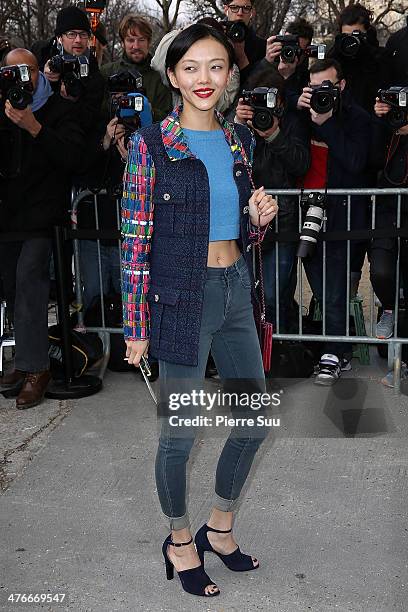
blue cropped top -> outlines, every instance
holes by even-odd
[[[240,228],[239,193],[233,175],[233,160],[231,149],[226,140],[223,130],[201,131],[187,129],[183,128],[188,147],[192,153],[204,163],[208,174],[210,191],[210,224],[209,241],[230,240],[239,238]]]

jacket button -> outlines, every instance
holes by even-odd
[[[154,296],[154,301],[157,302],[159,301],[159,296],[160,295],[156,294]]]
[[[249,252],[251,250],[252,246],[251,242],[246,248],[246,251]]]
[[[237,170],[235,174],[236,177],[238,177],[242,175],[242,171],[241,170]]]
[[[170,194],[166,193],[163,195],[163,199],[166,201],[170,200],[171,197]]]
[[[249,210],[249,206],[245,206],[243,209],[243,213],[246,214],[248,214]]]

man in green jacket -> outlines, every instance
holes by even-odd
[[[163,85],[159,73],[150,67],[152,57],[149,52],[152,36],[152,28],[148,21],[141,17],[135,14],[128,14],[122,20],[119,27],[119,34],[121,41],[123,52],[121,59],[105,65],[101,67],[101,72],[105,79],[116,73],[132,68],[136,68],[142,76],[143,80],[143,87],[152,107],[153,121],[160,121],[166,117],[172,107],[172,98],[170,89]]]

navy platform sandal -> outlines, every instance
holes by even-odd
[[[258,565],[254,565],[252,557],[249,555],[242,553],[239,547],[229,554],[222,554],[214,550],[207,536],[208,532],[223,533],[229,533],[233,530],[231,529],[224,531],[215,529],[210,527],[206,524],[204,524],[197,533],[195,537],[195,542],[198,554],[203,567],[204,567],[204,552],[212,552],[216,554],[231,571],[248,571],[256,569],[260,566]]]
[[[211,580],[204,570],[202,563],[200,566],[190,569],[177,572],[184,590],[188,593],[195,595],[207,597],[213,597],[220,594],[218,587]],[[168,557],[167,552],[168,545],[176,546],[177,547],[189,545],[193,542],[193,538],[184,543],[174,543],[171,538],[171,533],[166,539],[163,544],[162,550],[165,562],[167,580],[170,580],[174,578],[174,566]],[[206,587],[211,585],[215,586],[218,590],[214,592],[205,592]]]

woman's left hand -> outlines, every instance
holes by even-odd
[[[270,195],[265,193],[264,187],[262,186],[254,191],[249,201],[249,213],[252,225],[263,227],[271,222],[278,212],[278,206],[276,200]]]

